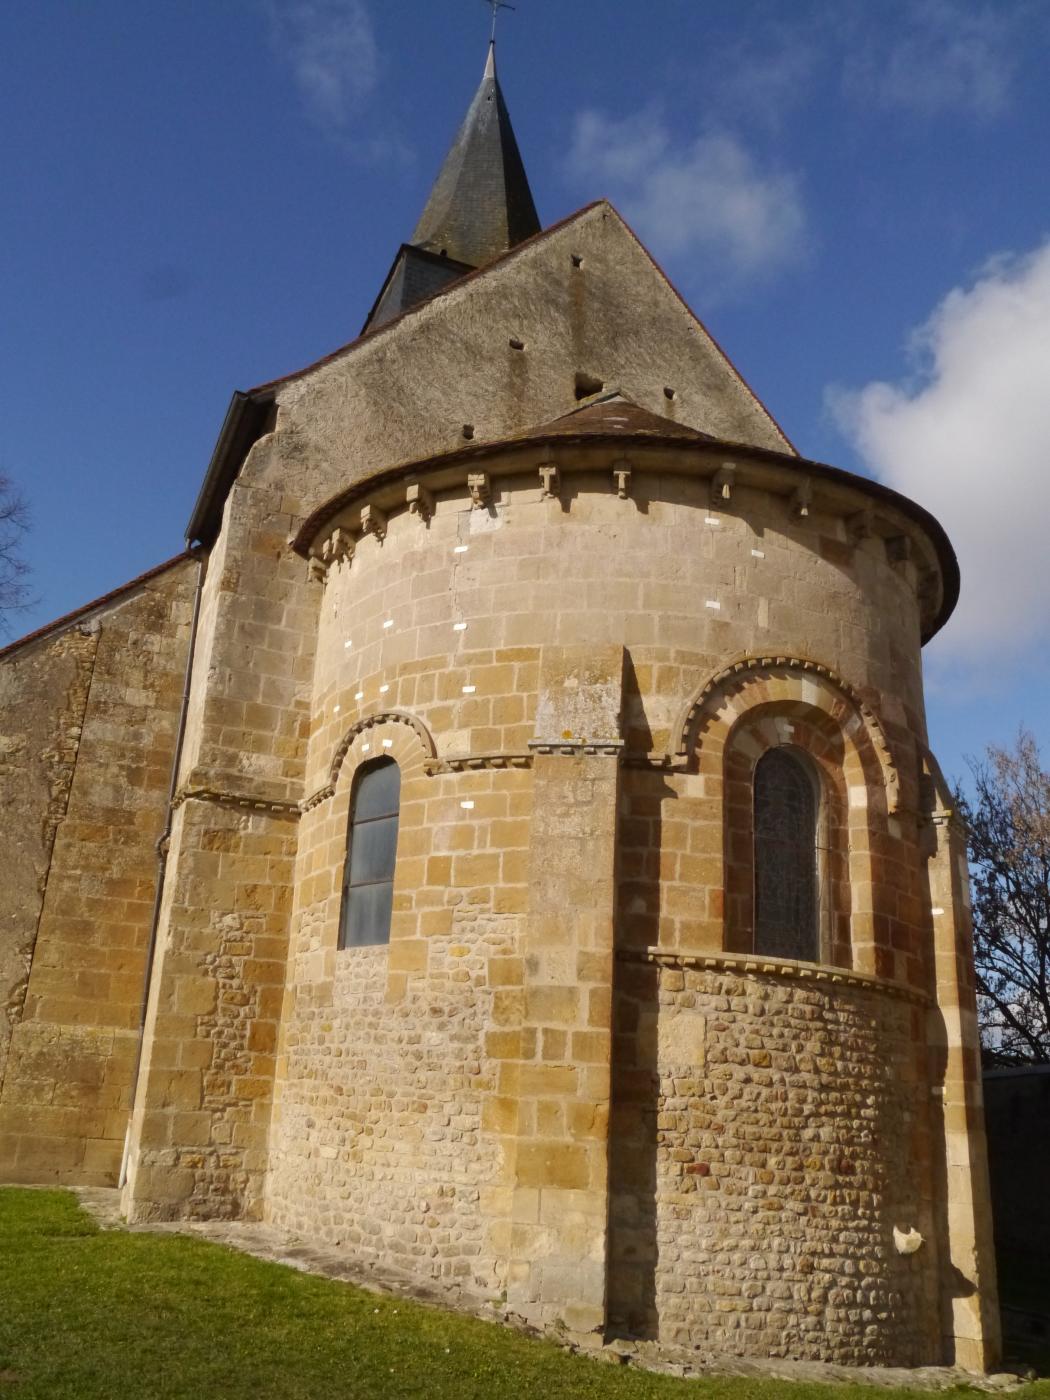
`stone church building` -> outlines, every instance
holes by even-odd
[[[538,1326],[675,1340],[742,1355],[987,1367],[998,1345],[964,842],[926,736],[920,648],[950,617],[960,579],[947,535],[921,506],[884,486],[802,457],[614,209],[603,200],[541,231],[492,57],[410,243],[402,245],[360,337],[299,373],[234,395],[187,531],[185,553],[1,651],[0,1181],[121,1186],[128,1219],[258,1218],[416,1277],[496,1300]]]

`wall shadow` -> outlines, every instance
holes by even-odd
[[[657,1232],[657,1164],[659,1081],[657,1057],[658,967],[646,960],[645,949],[658,942],[660,911],[660,862],[664,804],[678,796],[660,773],[649,769],[626,769],[623,776],[619,838],[617,931],[613,989],[612,1083],[609,1137],[609,1193],[607,1310],[609,1334],[642,1338],[655,1338],[659,1326],[656,1299]]]

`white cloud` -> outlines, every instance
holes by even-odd
[[[379,55],[371,19],[363,0],[267,0],[273,46],[290,66],[300,90],[312,114],[324,125],[340,128],[373,92],[379,77]]]
[[[674,141],[661,115],[652,110],[617,119],[592,110],[577,115],[569,163],[571,173],[612,197],[642,237],[660,256],[674,258],[688,254],[697,260],[699,275],[713,287],[767,278],[802,255],[806,241],[806,217],[797,177],[787,171],[763,168],[741,141],[729,134],[703,134],[686,141]]]
[[[1028,255],[995,258],[970,285],[951,290],[912,339],[915,379],[898,385],[875,381],[858,392],[829,391],[830,408],[874,475],[931,509],[948,531],[959,557],[963,583],[959,609],[934,646],[939,660],[975,671],[1016,655],[1022,647],[1050,639],[1050,563],[1045,522],[1050,516],[1050,245],[1049,241]]]
[[[985,119],[995,116],[1006,106],[1016,65],[1019,22],[1028,7],[1009,0],[999,0],[995,5],[977,4],[970,0],[909,0],[893,15],[880,8],[878,29],[871,24],[871,12],[865,5],[862,23],[852,31],[844,72],[845,89],[861,99],[926,115],[962,111]]]

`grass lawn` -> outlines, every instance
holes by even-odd
[[[196,1400],[335,1400],[339,1397],[518,1400],[534,1397],[593,1397],[597,1400],[775,1400],[873,1400],[878,1392],[862,1387],[827,1387],[744,1380],[683,1381],[596,1363],[481,1321],[374,1295],[187,1237],[99,1230],[67,1192],[0,1189],[0,1400]],[[1050,1382],[1039,1382],[1018,1393],[1030,1400],[1050,1400]],[[902,1400],[919,1392],[888,1392]]]

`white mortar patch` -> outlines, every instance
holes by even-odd
[[[673,1010],[661,1007],[657,1020],[658,1063],[662,1071],[671,1066],[686,1066],[698,1069],[704,1065],[706,1052],[706,1016],[690,1009]]]
[[[468,526],[470,534],[490,533],[501,528],[504,524],[502,507],[496,507],[493,511],[487,508],[470,510],[468,517]]]

